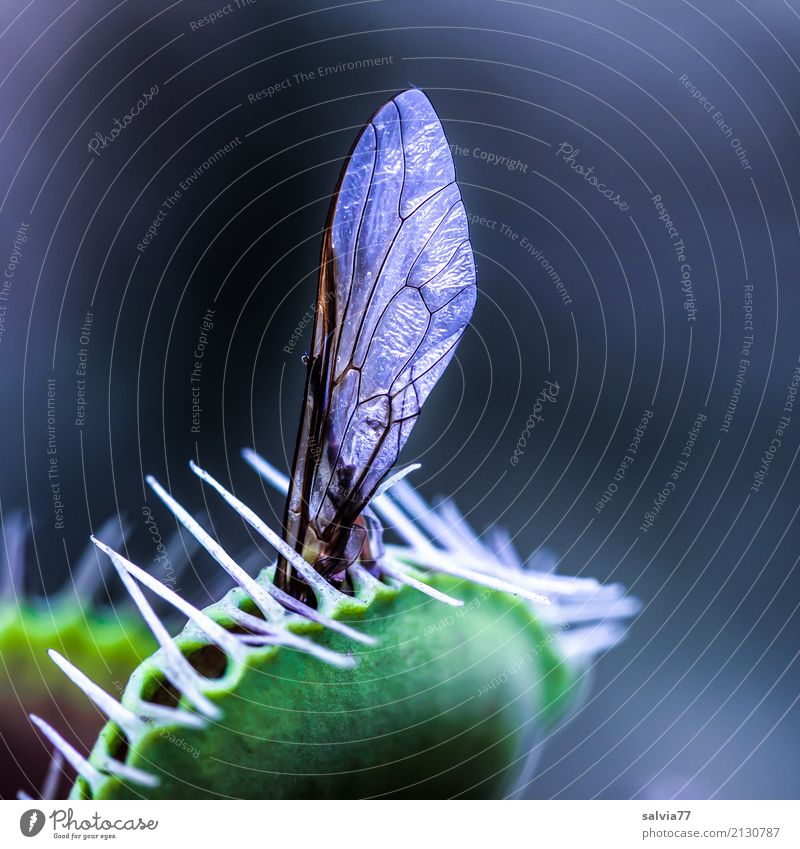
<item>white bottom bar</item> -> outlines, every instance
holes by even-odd
[[[191,847],[230,846],[234,840],[245,845],[332,849],[354,849],[363,843],[385,849],[427,849],[431,847],[541,847],[545,849],[582,847],[620,849],[636,846],[735,847],[800,847],[800,805],[792,801],[560,801],[346,802],[274,801],[54,802],[31,800],[0,803],[0,843],[3,847],[32,846],[32,838],[42,843],[111,842],[116,846],[135,845]],[[34,828],[41,829],[31,838],[22,832],[29,827],[33,811]]]

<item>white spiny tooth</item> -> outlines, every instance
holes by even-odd
[[[276,625],[268,623],[267,621],[260,618],[240,609],[233,603],[226,605],[225,611],[227,615],[238,624],[243,626],[248,629],[264,635],[271,636],[277,633],[279,629]]]
[[[64,765],[64,756],[57,750],[53,752],[43,784],[41,798],[47,800],[53,800],[57,798],[58,787],[63,775]]]
[[[342,669],[354,669],[358,664],[357,659],[351,655],[333,651],[312,641],[307,641],[289,632],[284,632],[274,638],[276,643],[288,648],[308,654],[329,665]]]
[[[384,520],[389,528],[393,530],[407,542],[413,549],[433,551],[437,550],[429,540],[403,512],[398,505],[394,503],[387,494],[371,500],[372,507]],[[397,490],[402,486],[402,482],[396,486]]]
[[[425,533],[429,535],[431,539],[445,546],[449,538],[449,533],[447,527],[436,513],[407,481],[401,481],[392,491],[392,496],[408,515],[412,523],[418,523]]]
[[[394,552],[397,560],[403,561],[403,556],[413,564],[440,571],[493,588],[519,595],[541,604],[550,604],[549,598],[512,580],[504,580],[482,571],[475,563],[471,554],[466,556],[472,568],[464,568],[456,564],[450,552],[444,551],[434,546],[416,527],[414,523],[388,496],[385,495],[373,502],[374,507],[411,546],[411,550],[394,547],[387,547],[387,552]],[[400,481],[395,488],[394,493],[415,511],[421,505],[423,509],[419,514],[421,522],[423,515],[430,514],[425,504],[405,481]],[[430,527],[436,532],[437,526],[435,521]]]
[[[555,593],[569,596],[596,592],[599,588],[597,580],[586,578],[571,578],[566,576],[534,574],[527,570],[510,569],[490,555],[478,557],[474,552],[463,547],[458,549],[459,559],[470,571],[492,575],[507,583],[532,591],[540,596],[545,593]],[[397,526],[400,533],[417,551],[408,553],[413,557],[421,552],[421,557],[442,562],[442,554],[449,554],[446,561],[453,562],[452,553],[455,549],[455,543],[451,537],[453,533],[442,520],[406,482],[402,481],[393,489],[393,495],[408,513],[411,518],[403,518],[405,525],[413,524],[413,520],[419,521],[425,530],[448,546],[448,551],[436,548],[426,540],[424,545],[414,545],[415,537],[405,531],[405,526]],[[394,509],[400,511],[395,504]]]
[[[356,562],[350,566],[348,570],[354,582],[360,582],[370,590],[376,590],[383,586],[381,581],[367,570],[362,564]]]
[[[309,639],[294,634],[287,629],[272,625],[231,605],[227,610],[228,615],[237,623],[255,632],[254,638],[268,644],[283,645],[312,655],[332,665],[342,668],[353,668],[356,664],[355,658],[348,654],[344,654],[330,650]]]
[[[421,468],[421,464],[416,463],[406,466],[391,474],[378,486],[373,495],[371,500],[384,494],[395,486],[411,473]]]
[[[94,791],[104,780],[102,773],[98,770],[70,744],[51,726],[38,716],[31,714],[30,718],[54,747],[58,750],[77,773],[85,779]]]
[[[221,717],[221,711],[202,691],[199,685],[200,677],[194,670],[172,640],[166,629],[127,570],[124,558],[92,537],[93,542],[109,556],[130,595],[158,642],[163,653],[162,670],[175,687],[200,711],[211,718],[217,719]]]
[[[452,547],[456,550],[470,554],[487,563],[493,563],[495,559],[492,553],[471,527],[452,501],[444,499],[439,503],[437,512],[447,530]]]
[[[507,530],[497,526],[493,526],[488,535],[491,547],[502,565],[508,568],[518,571],[522,571],[524,567],[522,560],[517,551]]]
[[[405,479],[412,466],[395,473],[376,491],[371,504],[384,521],[408,544],[408,548],[389,546],[380,564],[386,574],[398,580],[414,579],[403,570],[404,564],[454,575],[470,581],[525,597],[538,603],[549,604],[551,595],[556,604],[543,609],[542,616],[552,624],[600,621],[601,625],[558,636],[570,654],[596,652],[618,641],[623,632],[603,620],[620,620],[636,614],[640,606],[637,600],[625,596],[624,588],[614,585],[602,585],[595,579],[555,575],[555,559],[547,553],[537,553],[527,564],[522,561],[507,532],[499,528],[491,529],[486,544],[478,537],[452,502],[444,500],[434,511]],[[263,478],[282,492],[288,491],[289,479],[252,450],[242,452],[246,460]],[[358,562],[349,567],[349,573],[356,581],[376,580]],[[391,487],[392,497],[385,495]]]
[[[198,714],[182,709],[163,706],[148,702],[142,702],[138,709],[139,715],[145,723],[166,726],[174,724],[187,728],[202,730],[207,726],[206,720]]]
[[[103,712],[110,719],[122,728],[128,736],[134,736],[144,729],[145,723],[90,679],[84,673],[56,651],[51,648],[48,652],[50,657],[68,678],[92,700]]]
[[[331,618],[312,608],[270,583],[267,587],[269,593],[287,609],[330,630],[335,631],[353,640],[366,645],[376,645],[376,639],[355,629],[344,623]]]
[[[239,584],[264,614],[267,620],[280,623],[285,619],[286,609],[290,610],[359,642],[370,645],[376,642],[373,638],[354,629],[344,623],[338,622],[313,609],[284,592],[272,584],[263,586],[243,570],[189,515],[150,475],[146,480],[159,497],[181,522],[195,535],[214,558]]]
[[[0,577],[0,598],[10,600],[17,604],[21,603],[24,596],[25,552],[27,539],[30,527],[21,510],[14,510],[8,514],[2,522],[3,540],[3,556],[0,560],[3,564],[2,573]]]
[[[552,551],[540,547],[533,552],[528,558],[524,567],[529,570],[546,573],[555,573],[558,563],[558,559]]]
[[[170,496],[152,476],[147,476],[147,482],[158,496],[184,526],[197,538],[200,543],[217,562],[250,596],[268,620],[281,621],[285,615],[283,608],[264,588],[234,561],[224,548],[211,537],[181,505]]]
[[[550,604],[550,599],[540,593],[531,590],[520,584],[516,584],[499,578],[494,575],[459,566],[449,553],[435,550],[424,551],[414,551],[400,547],[388,546],[386,552],[402,562],[407,562],[415,566],[419,565],[495,589],[513,594],[541,604]]]
[[[420,468],[420,464],[412,464],[390,476],[377,490],[371,501],[374,508],[383,515],[385,520],[394,524],[398,532],[407,537],[409,542],[418,546],[426,546],[430,544],[405,517],[399,509],[385,494],[390,488],[398,486],[408,474]],[[243,456],[261,476],[282,491],[288,491],[289,481],[260,456],[250,449],[244,449]],[[448,604],[459,606],[464,603],[437,591],[403,573],[396,572],[395,578],[414,587],[424,593]],[[295,565],[294,559],[289,560]]]
[[[379,565],[380,570],[385,574],[405,584],[434,599],[454,607],[461,607],[464,603],[463,601],[448,595],[427,585],[411,576],[396,562],[390,565],[386,557]]]
[[[104,771],[112,775],[143,786],[151,788],[158,786],[160,784],[160,780],[157,776],[135,767],[130,766],[108,756],[100,757],[100,763]]]
[[[245,460],[261,477],[269,483],[279,492],[285,495],[288,494],[290,482],[289,478],[274,467],[260,455],[251,449],[246,448],[242,450],[242,455]]]
[[[239,662],[243,662],[247,653],[236,637],[169,588],[140,568],[126,559],[120,556],[120,561],[124,566],[135,578],[177,609],[193,622],[215,643]]]
[[[246,505],[224,487],[212,476],[190,460],[190,467],[195,474],[215,489],[230,506],[243,518],[281,555],[287,559],[313,590],[321,602],[332,603],[345,597],[337,590],[301,556]]]
[[[621,596],[608,601],[590,599],[583,601],[560,603],[553,606],[553,617],[547,616],[548,620],[554,623],[573,623],[625,619],[635,615],[640,610],[640,604],[637,599],[626,596]]]
[[[106,570],[108,561],[100,557],[96,546],[89,544],[81,556],[73,571],[73,579],[70,586],[65,586],[60,592],[74,594],[79,603],[87,603],[92,597],[101,585],[105,586]],[[117,549],[123,546],[132,529],[132,524],[115,515],[105,521],[94,536],[106,541],[111,548]]]
[[[557,641],[562,654],[569,658],[583,657],[587,656],[592,657],[614,646],[624,638],[625,632],[623,627],[609,623],[602,623],[597,625],[578,629],[558,634]]]
[[[57,748],[52,752],[44,780],[39,798],[42,800],[54,800],[56,797],[58,786],[62,777],[64,768],[64,757]],[[16,795],[17,799],[23,801],[32,801],[32,797],[25,791],[19,790]]]

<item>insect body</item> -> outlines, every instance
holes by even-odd
[[[449,362],[472,313],[476,295],[474,262],[468,235],[467,219],[455,179],[453,160],[440,123],[427,97],[419,90],[406,90],[383,105],[364,128],[348,157],[333,198],[323,241],[312,354],[309,359],[305,397],[284,524],[284,539],[330,581],[338,579],[369,543],[362,514],[377,488],[396,461],[428,395]],[[281,588],[304,592],[285,557],[280,559],[276,581]]]

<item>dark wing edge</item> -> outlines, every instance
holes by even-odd
[[[321,558],[318,567],[323,573],[339,572],[357,557],[365,533],[353,533],[356,522],[406,442],[426,398],[448,364],[472,315],[476,294],[474,261],[469,240],[467,218],[455,179],[453,159],[438,117],[423,92],[413,88],[392,98],[375,113],[354,144],[336,187],[323,240],[313,348],[308,368],[304,406],[296,448],[285,522],[285,538],[298,552]],[[287,585],[290,567],[279,562],[278,580]]]

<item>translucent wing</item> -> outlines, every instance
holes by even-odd
[[[472,314],[476,296],[475,271],[466,216],[455,177],[453,161],[442,127],[427,97],[419,90],[408,90],[387,102],[366,125],[350,154],[334,197],[323,242],[314,339],[285,524],[286,539],[324,574],[337,575],[357,557],[366,534],[358,519],[378,485],[394,464],[413,427],[426,398],[447,365]],[[289,582],[289,566],[280,563],[278,581]]]

